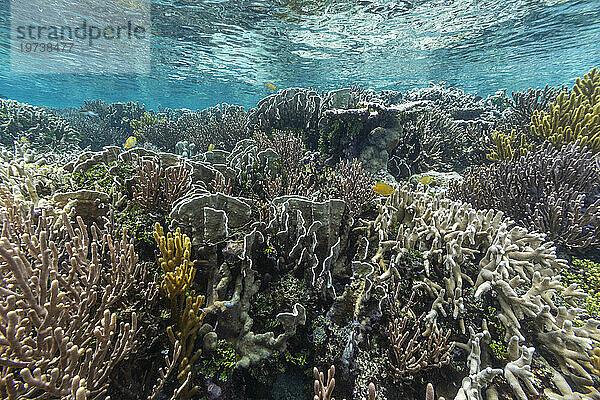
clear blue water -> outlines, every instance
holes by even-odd
[[[7,0],[1,0],[0,95],[33,104],[59,107],[80,105],[84,99],[99,98],[109,102],[136,100],[154,109],[158,104],[169,107],[203,108],[222,102],[250,107],[271,92],[264,84],[271,83],[277,88],[297,86],[326,90],[357,84],[365,88],[402,90],[441,81],[484,96],[501,88],[512,90],[546,85],[569,84],[595,66],[600,66],[600,2],[596,0],[343,0],[308,0],[252,1],[236,0],[152,1],[152,72],[145,75],[12,75],[9,69],[9,44],[10,8]]]

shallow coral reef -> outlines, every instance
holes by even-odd
[[[63,115],[86,140],[72,142],[44,125],[7,125],[0,163],[0,398],[15,399],[253,399],[376,400],[453,398],[457,400],[506,399],[597,399],[600,367],[600,323],[598,319],[599,155],[593,151],[594,138],[554,147],[555,132],[541,135],[533,124],[565,99],[558,89],[531,90],[507,96],[502,90],[484,99],[443,85],[401,92],[365,90],[355,87],[320,93],[313,89],[289,88],[270,95],[249,110],[225,104],[199,111],[162,109],[154,111],[134,103],[87,102],[78,110],[42,110],[21,106],[43,121]],[[71,148],[17,140],[27,128],[27,138],[39,130]],[[574,95],[592,98],[596,72],[577,82]],[[7,113],[17,106],[6,100]]]

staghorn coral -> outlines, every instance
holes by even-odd
[[[163,168],[158,160],[151,158],[143,158],[138,160],[135,165],[136,173],[133,179],[135,183],[133,189],[134,201],[143,208],[151,210],[169,211],[175,202],[189,191],[191,184],[190,169],[186,163],[182,162],[180,165]]]
[[[388,366],[391,370],[396,382],[403,383],[408,380],[412,380],[416,374],[429,369],[438,368],[449,363],[454,344],[447,344],[452,331],[448,330],[445,335],[441,333],[436,322],[424,332],[429,333],[427,338],[421,331],[421,327],[425,314],[416,320],[411,314],[411,310],[414,291],[404,308],[399,306],[400,283],[395,288],[393,282],[389,285],[387,296],[390,321],[388,327],[388,338],[391,344],[393,357],[388,360]]]
[[[595,67],[582,78],[578,78],[572,90],[564,90],[558,95],[555,101],[549,104],[548,111],[535,111],[531,119],[531,130],[537,136],[549,141],[556,147],[579,140],[581,144],[587,146],[595,152],[600,152],[600,72]]]
[[[535,148],[535,144],[528,142],[527,135],[524,133],[517,133],[517,130],[513,129],[510,133],[507,134],[495,131],[492,137],[493,148],[487,156],[487,160],[499,162],[506,160],[515,160],[527,154],[527,153]]]
[[[512,98],[506,113],[506,123],[514,129],[520,130],[524,133],[530,133],[530,124],[533,114],[537,111],[547,110],[550,103],[554,102],[561,89],[551,87],[547,85],[542,89],[538,88],[534,89],[530,88],[525,90],[512,93]]]
[[[137,328],[136,313],[131,313],[131,322],[125,322],[109,308],[122,302],[144,272],[125,229],[120,240],[114,240],[110,232],[103,232],[95,225],[89,229],[78,216],[75,227],[70,223],[65,214],[50,218],[45,211],[37,218],[23,205],[5,195],[0,217],[4,226],[0,243],[0,289],[3,295],[0,305],[0,357],[3,367],[1,372],[0,393],[11,399],[22,398],[100,399],[105,397],[114,367],[130,353],[134,345]]]
[[[453,183],[449,193],[450,197],[468,202],[478,208],[493,208],[504,212],[523,226],[532,227],[541,232],[547,232],[551,238],[562,244],[572,247],[587,247],[598,243],[600,236],[600,158],[576,143],[571,143],[558,150],[548,144],[535,151],[530,152],[517,160],[497,163],[489,167],[480,167],[469,172],[462,183]]]
[[[407,178],[414,174],[435,170],[441,172],[461,170],[471,165],[480,163],[488,146],[487,137],[480,126],[470,123],[463,126],[452,120],[449,115],[439,111],[428,111],[418,116],[416,120],[407,122],[404,126],[398,144],[392,151],[388,165],[388,169],[396,179]]]

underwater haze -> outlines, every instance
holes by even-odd
[[[224,102],[250,107],[271,91],[264,84],[273,84],[276,88],[305,87],[327,90],[353,85],[369,88],[402,90],[442,82],[485,96],[503,87],[511,91],[538,86],[572,84],[575,78],[600,62],[600,7],[597,0],[300,0],[151,1],[151,70],[144,75],[121,74],[11,74],[9,45],[10,3],[4,0],[2,4],[2,29],[6,34],[0,35],[0,95],[28,103],[55,107],[78,106],[85,99],[100,98],[106,101],[139,101],[154,109],[159,104],[168,107],[198,109]],[[104,2],[110,7],[133,7],[142,0]],[[46,1],[46,9],[52,8],[52,1]]]

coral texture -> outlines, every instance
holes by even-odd
[[[479,208],[493,208],[504,212],[523,226],[532,227],[541,232],[547,232],[551,238],[562,244],[573,247],[587,247],[598,243],[600,239],[600,158],[585,148],[580,147],[578,143],[571,143],[559,149],[555,149],[549,144],[528,153],[519,159],[495,164],[489,167],[480,167],[469,172],[462,183],[456,183],[450,190],[451,197],[465,201]]]
[[[9,398],[34,398],[99,399],[104,397],[108,388],[112,371],[118,363],[126,357],[134,345],[137,328],[136,314],[132,312],[129,323],[111,309],[122,301],[127,293],[134,288],[143,271],[137,261],[132,242],[124,230],[120,239],[114,239],[109,232],[103,232],[94,225],[89,229],[79,217],[74,227],[64,214],[55,220],[44,213],[34,223],[34,217],[23,204],[10,202],[10,197],[6,197],[2,212],[3,233],[0,241],[1,289],[3,296],[0,306],[0,356],[3,366],[0,392],[7,394]],[[58,234],[54,232],[53,226],[59,226]],[[10,371],[20,370],[19,377]]]

